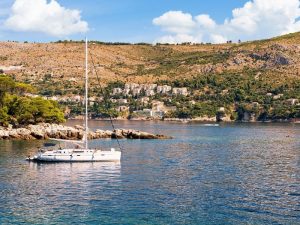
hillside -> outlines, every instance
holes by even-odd
[[[118,81],[121,86],[128,83],[169,85],[173,87],[187,87],[189,95],[180,100],[178,96],[173,97],[161,96],[149,96],[154,100],[160,100],[171,106],[176,106],[184,111],[191,111],[195,110],[183,102],[195,101],[197,103],[205,103],[214,102],[214,106],[209,115],[217,112],[219,107],[224,107],[230,115],[239,109],[239,105],[243,104],[243,108],[251,108],[248,104],[257,103],[263,108],[267,105],[268,110],[272,110],[279,102],[274,100],[281,99],[280,105],[284,106],[287,101],[292,101],[292,106],[296,104],[300,97],[300,32],[271,39],[235,44],[231,43],[218,45],[205,44],[189,45],[158,45],[154,46],[145,44],[132,45],[128,44],[114,44],[95,42],[90,43],[89,49],[94,59],[96,68],[100,76],[101,82],[106,85]],[[84,68],[84,44],[80,42],[47,43],[43,44],[5,42],[0,44],[0,68],[7,74],[14,76],[16,80],[30,83],[39,88],[41,94],[55,95],[78,94],[82,87]],[[98,96],[94,70],[91,66],[91,87]],[[118,85],[114,84],[109,86],[110,90]],[[182,103],[176,105],[175,101]]]
[[[210,45],[161,45],[157,46],[145,45],[111,45],[99,44],[92,42],[89,47],[90,52],[94,55],[96,65],[104,82],[120,79],[124,81],[141,83],[154,82],[158,80],[188,78],[195,75],[210,72],[219,73],[232,70],[237,71],[241,71],[247,67],[251,68],[275,71],[285,71],[286,75],[296,76],[300,71],[300,33],[288,35],[268,40],[250,42],[238,44]],[[66,80],[75,77],[79,82],[82,77],[84,62],[84,45],[81,43],[49,43],[41,44],[6,42],[0,44],[1,53],[0,60],[0,68],[14,66],[18,66],[11,73],[16,74],[18,79],[29,80],[37,82],[45,78],[46,75],[51,75],[54,81]]]

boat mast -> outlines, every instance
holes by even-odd
[[[85,149],[88,149],[88,41],[86,37],[85,44]]]

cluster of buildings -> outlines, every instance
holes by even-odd
[[[59,95],[55,96],[42,96],[34,94],[32,94],[28,93],[24,95],[30,97],[41,97],[47,100],[51,100],[56,101],[62,103],[75,103],[73,104],[79,103],[83,103],[84,99],[84,97],[79,95],[60,96]],[[104,100],[103,99],[102,97],[98,97],[92,96],[94,97],[89,97],[89,104],[92,105],[96,102],[100,102]]]
[[[112,91],[110,100],[114,103],[120,105],[116,107],[116,110],[120,112],[128,112],[130,109],[129,105],[129,101],[125,98],[131,96],[139,99],[136,99],[143,105],[147,105],[147,108],[140,110],[133,111],[132,114],[133,117],[142,118],[163,118],[168,111],[172,111],[176,110],[176,107],[166,107],[163,102],[155,100],[151,101],[151,97],[156,95],[179,96],[177,95],[186,96],[190,95],[186,87],[180,88],[174,88],[168,85],[146,84],[127,83],[123,88],[114,88]]]
[[[298,105],[299,105],[299,99],[291,98],[292,99],[288,99],[284,102],[287,104],[291,106]],[[284,96],[284,94],[280,94],[274,95],[271,93],[267,93],[268,98],[269,97],[272,97],[273,99],[274,100],[278,100],[283,98]]]
[[[180,88],[172,88],[172,87],[168,85],[164,85],[160,86],[156,84],[144,84],[128,83],[130,84],[125,84],[125,85],[124,89],[120,88],[114,88],[112,91],[112,95],[114,96],[118,95],[131,96],[137,97],[142,96],[149,96],[147,97],[153,96],[157,94],[166,95],[180,95],[187,96],[189,93],[187,88],[186,87]]]
[[[149,108],[141,110],[133,111],[132,117],[143,118],[155,118],[159,119],[163,118],[166,113],[170,111],[175,111],[176,109],[176,107],[169,107],[165,106],[163,102],[155,100],[154,99],[151,103],[152,108]]]
[[[169,112],[176,111],[176,106],[169,107],[163,104],[164,102],[157,100],[161,94],[164,100],[170,100],[174,96],[188,96],[190,93],[186,87],[176,88],[168,85],[146,84],[127,83],[123,88],[114,88],[110,95],[110,102],[115,104],[112,105],[116,111],[120,112],[122,116],[126,116],[130,115],[132,119],[137,118],[137,119],[146,118],[152,118],[161,119]],[[58,96],[42,97],[45,99],[52,100],[67,104],[79,104],[84,101],[84,97],[79,95],[68,95],[62,96],[56,95]],[[91,106],[98,102],[103,102],[103,97],[91,96],[93,97],[89,97],[89,105]],[[300,106],[299,99],[285,99],[285,104],[292,106]],[[284,94],[279,94],[267,93],[266,96],[268,96],[274,100],[284,99]],[[254,109],[258,109],[262,106],[257,102],[253,102],[248,106]],[[188,102],[192,105],[197,104],[193,99]],[[244,116],[247,120],[247,116],[251,119],[254,115],[248,114]],[[218,112],[225,112],[225,108],[221,107]],[[38,97],[38,95],[28,94],[26,96],[34,97]],[[227,94],[229,90],[224,90],[221,94]],[[134,97],[133,104],[129,97]],[[132,111],[137,108],[141,110]]]

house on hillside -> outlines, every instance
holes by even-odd
[[[174,95],[180,95],[187,96],[188,95],[188,91],[186,87],[182,87],[184,88],[173,88],[172,93]]]
[[[153,101],[152,102],[152,110],[155,111],[159,111],[163,110],[165,106],[164,107],[164,103],[160,101],[155,100]]]
[[[135,87],[132,91],[132,95],[136,97],[140,95],[142,91],[142,88],[138,87],[136,89]]]
[[[148,104],[150,100],[150,98],[148,97],[142,97],[141,99],[140,97],[140,102],[143,104]]]
[[[129,107],[127,106],[119,106],[115,109],[119,112],[128,112],[129,111]]]
[[[299,100],[297,99],[289,99],[285,102],[288,102],[286,103],[290,105],[293,106],[299,103]]]
[[[154,96],[155,94],[154,90],[146,90],[146,93],[145,91],[146,96],[150,97],[148,96]]]
[[[125,87],[124,89],[128,89],[132,91],[135,89],[140,87],[140,85],[135,83],[127,83],[126,82]]]
[[[124,93],[122,92],[124,91],[120,88],[114,88],[112,94],[112,95],[116,95]]]
[[[274,98],[272,99],[277,100],[283,97],[283,94],[279,94],[272,97]]]
[[[129,96],[130,94],[130,92],[131,90],[127,88],[126,87],[123,91],[123,93],[125,96]]]
[[[172,87],[167,85],[162,85],[164,86],[157,86],[157,93],[160,94],[165,94],[169,93],[172,89]]]
[[[166,113],[171,111],[175,111],[176,109],[175,105],[174,107],[168,107],[164,105],[164,102],[154,100],[153,102],[152,100],[152,106],[153,116],[157,118],[163,118]]]
[[[152,90],[154,90],[156,87],[157,89],[157,84],[143,84],[139,86],[145,91]]]
[[[128,104],[128,100],[126,99],[117,99],[117,103],[120,104]]]
[[[97,100],[95,96],[90,97],[88,99],[90,107],[91,105],[92,107],[95,103],[96,101],[97,103]]]

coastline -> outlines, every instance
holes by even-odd
[[[73,127],[71,126],[55,124],[41,123],[36,125],[29,125],[25,127],[17,128],[13,128],[12,126],[6,127],[0,127],[0,140],[44,140],[51,139],[74,140],[82,140],[84,133],[84,127],[77,125]],[[110,130],[102,130],[98,129],[94,131],[90,130],[88,133],[88,140],[99,139],[172,139],[172,137],[160,134],[154,134],[137,130],[129,129],[117,129],[112,131]]]
[[[81,140],[83,136],[84,131],[84,127],[77,125],[73,126],[58,124],[41,123],[34,125],[29,125],[24,127],[20,127],[14,128],[11,125],[7,127],[0,127],[0,140],[41,140],[54,139],[77,140]],[[172,137],[166,135],[160,134],[154,134],[137,130],[129,129],[122,129],[110,130],[102,130],[98,129],[93,131],[89,131],[88,137],[90,140],[95,139],[103,139],[107,138],[112,139],[172,139]],[[264,123],[268,124],[272,123],[295,124],[300,124],[299,120],[293,121],[225,121],[208,120],[196,119],[187,119],[171,118],[163,120],[153,119],[135,119],[133,120],[116,118],[114,121],[139,121],[143,122],[152,121],[168,122],[187,123],[204,123],[210,125],[214,125],[219,126],[219,124],[226,123],[232,124],[239,123]],[[104,119],[94,119],[94,121],[109,121],[109,119],[102,118]],[[79,119],[70,119],[67,121],[75,121]]]
[[[208,117],[188,118],[143,118],[145,117],[137,118],[131,118],[131,119],[119,117],[117,118],[112,118],[112,121],[155,121],[176,122],[181,122],[185,123],[194,122],[205,123],[203,122],[210,123],[283,123],[300,124],[300,119],[296,119],[296,120],[292,119],[280,120],[267,120],[263,121],[257,120],[240,120],[242,121],[232,120],[228,119],[220,121],[213,117]],[[92,120],[99,121],[110,121],[110,118],[92,118]],[[79,116],[79,118],[75,117],[71,118],[66,119],[70,121],[77,120],[82,120]]]

